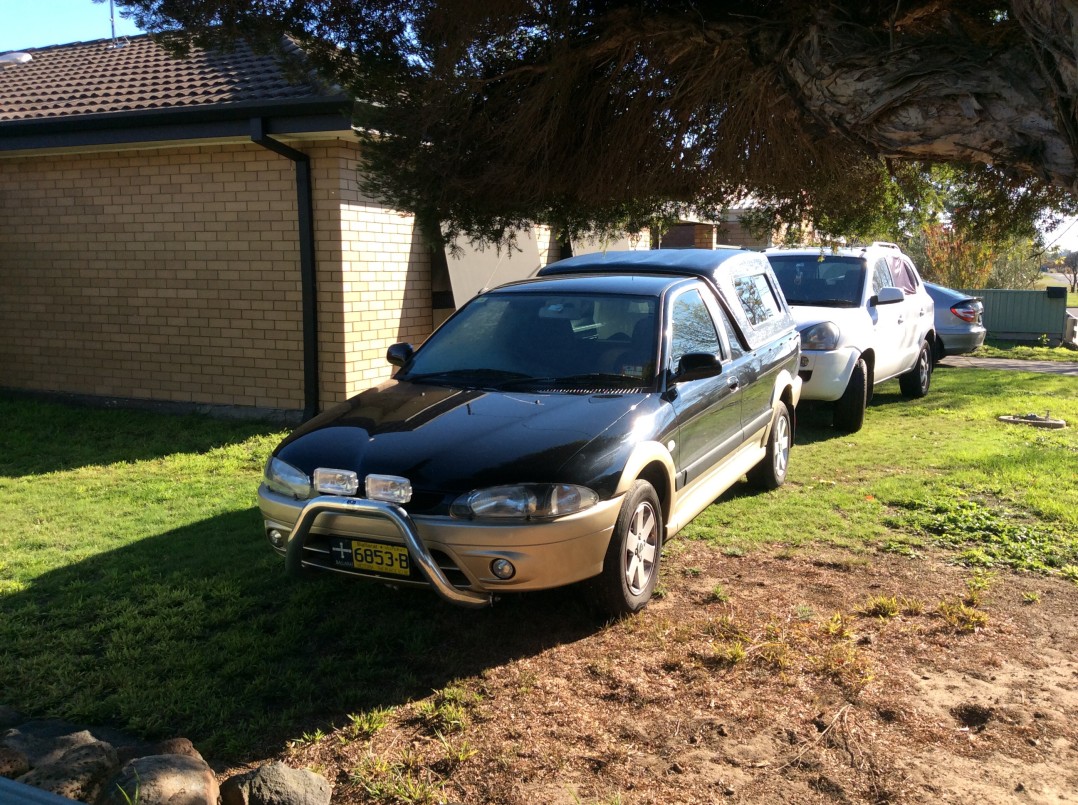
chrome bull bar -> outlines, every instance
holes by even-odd
[[[301,511],[289,535],[285,557],[285,567],[290,576],[299,576],[305,563],[302,558],[303,550],[314,522],[320,514],[331,513],[348,516],[376,516],[391,521],[399,531],[411,555],[418,565],[420,570],[437,593],[448,602],[468,607],[479,608],[491,605],[493,600],[491,594],[459,589],[451,584],[420,539],[415,525],[410,516],[401,507],[386,502],[364,499],[319,496],[308,501]]]

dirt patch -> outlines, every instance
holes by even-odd
[[[334,802],[584,803],[841,802],[1067,802],[1078,798],[1078,587],[1065,580],[1005,572],[983,578],[936,558],[915,560],[893,555],[792,557],[757,554],[730,558],[701,544],[682,541],[664,559],[663,596],[638,617],[603,626],[582,638],[527,652],[389,715],[387,726],[367,731],[349,726],[283,757],[290,765],[310,765],[335,783]]]

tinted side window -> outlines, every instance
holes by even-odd
[[[907,293],[915,293],[918,285],[916,274],[910,265],[904,261],[898,259],[892,267],[892,275],[895,285]]]
[[[763,274],[755,274],[736,278],[733,283],[740,303],[750,323],[755,326],[779,315],[781,308],[771,288]]]
[[[878,293],[881,288],[893,286],[891,272],[887,264],[886,259],[881,258],[875,262],[873,267],[872,282],[872,290],[873,294]]]
[[[693,290],[682,294],[674,301],[672,311],[672,330],[670,366],[675,369],[682,356],[689,353],[707,353],[720,355],[721,349],[713,319],[698,290]]]

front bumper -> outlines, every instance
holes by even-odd
[[[860,356],[860,351],[852,348],[844,348],[830,351],[802,350],[799,368],[799,376],[802,380],[801,399],[812,400],[833,401],[839,399],[847,387],[854,368]]]
[[[273,547],[285,557],[287,571],[296,575],[306,567],[403,586],[431,587],[445,600],[465,606],[486,606],[496,594],[555,588],[599,574],[621,503],[621,497],[602,502],[586,511],[549,521],[503,524],[442,517],[410,516],[401,506],[358,498],[323,496],[300,502],[275,493],[261,485],[258,499],[268,536],[275,530],[283,536]],[[330,553],[330,540],[340,538],[407,547],[412,569],[407,577],[336,566]],[[516,571],[511,579],[498,579],[490,567],[498,558],[511,562]]]

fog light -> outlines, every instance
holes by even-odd
[[[286,537],[279,529],[274,528],[267,530],[267,536],[272,545],[277,548],[284,548],[286,541]]]
[[[507,580],[512,578],[515,574],[515,568],[512,563],[504,559],[497,559],[491,562],[491,571],[496,578],[503,580]]]

